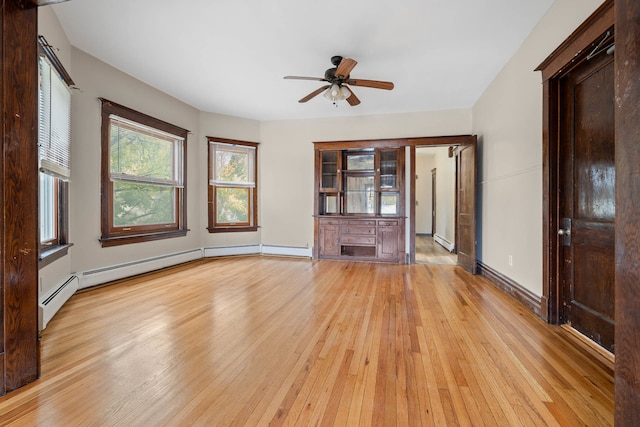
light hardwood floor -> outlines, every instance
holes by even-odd
[[[205,260],[74,295],[42,333],[42,379],[0,399],[0,425],[85,426],[187,426],[260,425],[413,426],[484,425],[488,426],[613,425],[613,383],[611,370],[576,350],[558,327],[549,326],[483,279],[456,267],[437,265],[397,265],[335,261],[316,261],[255,256]]]
[[[416,235],[416,262],[419,263],[434,264],[453,265],[457,265],[457,255],[451,253],[441,245],[435,242],[434,238],[432,236],[420,235]]]

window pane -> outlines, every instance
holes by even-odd
[[[113,223],[114,227],[120,227],[175,223],[175,189],[171,187],[127,182],[113,182],[113,210],[114,208]]]
[[[255,181],[254,177],[255,151],[254,147],[236,146],[223,146],[220,144],[213,144],[213,182],[219,184],[239,184],[252,186]]]
[[[124,174],[134,176],[164,180],[173,180],[174,164],[173,160],[174,146],[175,141],[165,139],[139,131],[120,123],[112,122],[110,134],[110,173]]]
[[[57,238],[56,231],[57,210],[56,201],[56,190],[55,192],[56,179],[49,175],[40,172],[39,175],[40,179],[39,184],[39,210],[40,242],[48,242]]]
[[[224,224],[245,223],[249,222],[249,188],[238,188],[216,187],[216,222]]]

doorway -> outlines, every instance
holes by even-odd
[[[559,276],[562,281],[562,306],[561,321],[589,338],[609,351],[613,353],[614,339],[614,287],[615,265],[614,242],[615,196],[614,123],[614,67],[613,56],[604,52],[583,61],[560,79],[560,91],[559,104],[560,111],[559,202]]]
[[[427,147],[416,147],[416,204],[415,221],[416,225],[415,240],[415,255],[416,263],[427,264],[458,265],[456,246],[456,158],[450,156],[451,150],[449,146],[431,146]]]
[[[543,268],[543,315],[550,323],[565,324],[575,331],[589,338],[593,343],[613,353],[615,348],[614,337],[615,330],[614,307],[615,285],[615,191],[616,171],[614,157],[615,110],[614,105],[614,40],[612,4],[606,3],[571,36],[573,43],[565,42],[538,67],[543,76],[544,109],[543,150],[544,203],[543,240],[544,249]]]

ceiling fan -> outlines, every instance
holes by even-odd
[[[318,95],[324,91],[324,96],[335,103],[339,100],[345,100],[352,106],[358,105],[361,101],[358,98],[348,86],[354,86],[367,87],[379,89],[392,90],[395,85],[391,82],[374,80],[354,79],[350,78],[350,73],[357,64],[356,60],[349,58],[344,58],[341,56],[334,56],[330,59],[334,67],[326,70],[323,78],[315,77],[289,76],[285,76],[284,79],[310,80],[327,82],[330,83],[317,89],[299,100],[300,104],[306,102]]]

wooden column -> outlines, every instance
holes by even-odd
[[[636,426],[640,417],[640,236],[640,2],[636,0],[616,0],[615,13],[616,50],[615,55],[616,91],[616,242],[616,305],[615,309],[616,325],[615,339],[616,345],[615,389],[615,426]]]
[[[2,5],[0,12],[0,98],[0,128],[2,132],[2,142],[0,146],[0,270],[0,346],[1,382],[0,395],[36,380],[39,374],[39,355],[37,318],[38,282],[37,145],[37,100],[38,96],[37,71],[37,8],[28,0],[0,0]]]

